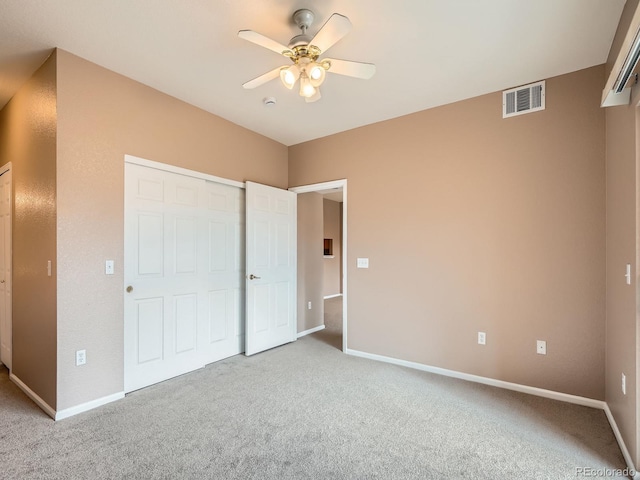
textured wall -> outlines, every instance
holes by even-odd
[[[0,166],[12,161],[12,172],[14,196],[13,217],[13,341],[12,372],[52,408],[56,408],[56,292],[55,260],[56,256],[56,56],[55,52],[18,92],[0,113]],[[47,274],[47,260],[53,263],[53,273],[50,278]]]
[[[297,304],[298,333],[305,331],[324,324],[323,279],[323,199],[320,194],[312,192],[298,195],[298,220],[297,229],[298,235],[297,239],[298,243],[297,293],[298,297]],[[308,301],[312,301],[312,310],[308,309]]]
[[[333,200],[323,199],[323,214],[324,238],[329,238],[333,240],[333,258],[323,258],[323,265],[324,276],[323,283],[323,295],[328,296],[342,293],[341,284],[341,267],[342,263],[341,246],[342,238],[341,231],[342,223],[341,212],[342,204]]]
[[[60,50],[58,57],[58,409],[64,409],[123,390],[123,203],[124,155],[128,154],[239,181],[250,180],[282,188],[287,188],[287,148],[282,145],[136,82]],[[87,349],[87,365],[74,367],[74,352],[79,349]],[[115,259],[115,276],[104,276],[104,261]]]
[[[289,147],[289,178],[291,187],[346,177],[349,185],[348,348],[526,385],[598,399],[604,399],[605,274],[605,240],[604,111],[598,106],[604,81],[604,65],[547,80],[546,110],[503,120],[501,91]],[[547,356],[536,355],[536,339],[547,340]],[[355,269],[356,257],[370,257],[370,269]],[[487,346],[477,345],[477,331],[487,332]]]

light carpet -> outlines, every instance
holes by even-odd
[[[578,468],[625,469],[624,462],[608,422],[602,411],[344,355],[319,333],[252,357],[236,356],[194,372],[127,395],[124,400],[54,423],[8,379],[7,370],[0,370],[0,478],[17,479],[162,478],[217,479],[579,479]]]

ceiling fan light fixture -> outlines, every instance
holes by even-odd
[[[316,88],[316,90],[315,94],[310,97],[305,97],[305,102],[308,103],[312,103],[317,101],[320,100],[321,96],[320,89],[318,88]]]
[[[315,87],[319,87],[324,81],[326,73],[325,69],[322,65],[315,62],[311,62],[306,68],[306,71],[311,83]]]
[[[292,89],[298,79],[300,75],[300,72],[296,65],[292,65],[287,68],[282,68],[280,71],[280,77],[283,84],[287,89]]]
[[[300,95],[306,98],[311,98],[317,93],[317,89],[312,84],[308,76],[304,72],[300,78],[300,92],[299,90]]]

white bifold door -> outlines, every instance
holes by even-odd
[[[245,267],[246,249],[257,249],[245,236],[247,217],[245,210],[245,192],[242,188],[131,163],[125,163],[125,304],[124,335],[125,391],[129,392],[196,369],[216,361],[245,351],[246,297],[247,273]],[[282,326],[283,320],[282,291],[276,288],[269,291],[269,300],[260,296],[260,307],[276,312],[274,317],[269,313],[269,325]],[[288,322],[291,331],[286,341],[295,340],[295,268],[292,283],[294,290],[288,308],[292,315]],[[285,248],[291,248],[295,266],[295,196],[293,202],[293,244],[289,237]],[[258,238],[273,248],[281,241],[273,238]],[[251,336],[264,332],[262,326],[251,331]],[[283,208],[278,200],[275,208]],[[265,279],[272,276],[265,270]],[[279,305],[279,309],[272,310],[272,305]],[[271,336],[282,338],[280,333]]]

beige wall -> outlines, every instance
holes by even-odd
[[[287,150],[285,146],[63,51],[58,50],[58,160],[57,164],[58,216],[58,410],[123,391],[123,203],[124,155],[129,154],[239,181],[250,180],[283,188],[287,187]],[[74,356],[77,349],[87,349],[87,365],[74,367]],[[115,259],[115,276],[104,276],[104,261]]]
[[[323,218],[324,238],[329,238],[333,240],[333,258],[323,258],[323,265],[324,276],[323,281],[323,295],[328,296],[342,293],[341,284],[341,266],[342,262],[341,247],[342,238],[341,233],[341,213],[342,203],[333,200],[323,199]]]
[[[604,399],[605,269],[604,111],[598,106],[605,75],[603,65],[547,80],[546,110],[505,120],[501,118],[502,98],[498,92],[289,147],[289,178],[291,187],[342,178],[349,181],[349,268],[348,348],[522,384],[598,399]],[[547,340],[547,356],[536,355],[536,339]],[[355,269],[356,257],[370,257],[370,269]],[[487,346],[477,345],[477,331],[487,332]]]
[[[51,259],[55,265],[56,251],[56,57],[55,52],[0,112],[0,166],[12,161],[12,174],[14,195],[13,224],[13,338],[12,373],[16,376],[53,409],[56,409],[56,282],[55,269],[52,277],[47,276],[47,261]]]
[[[298,247],[297,288],[298,300],[297,311],[298,333],[317,327],[324,324],[323,279],[323,199],[320,194],[312,192],[298,195],[298,212],[297,235]],[[312,309],[308,309],[308,301],[312,301]]]

